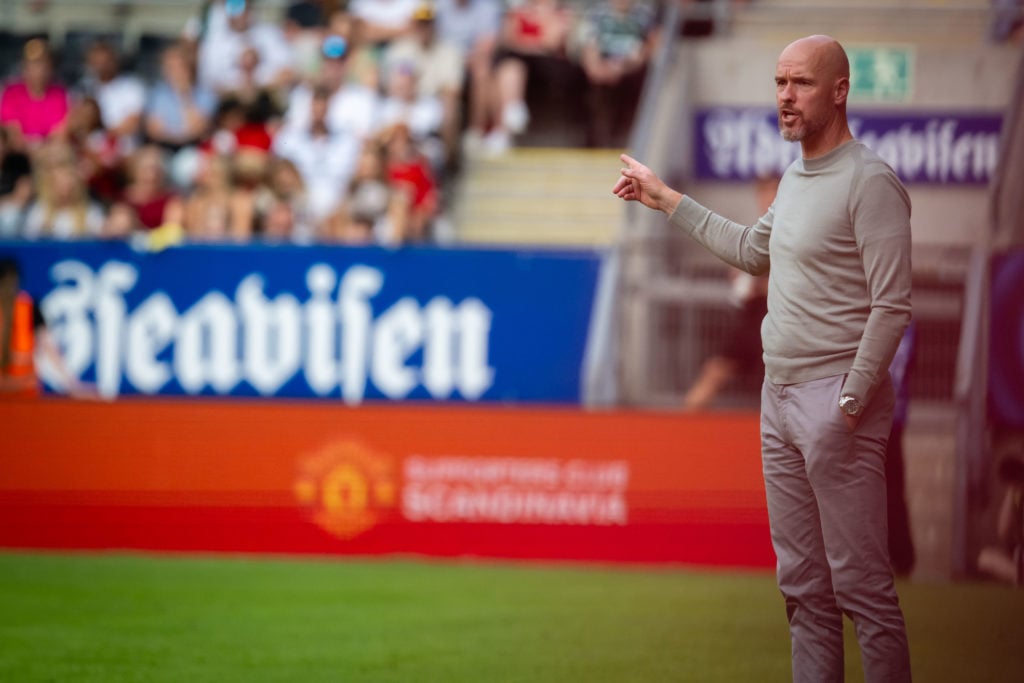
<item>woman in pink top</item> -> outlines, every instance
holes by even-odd
[[[62,132],[69,110],[69,99],[67,89],[53,81],[53,65],[52,56],[46,42],[41,39],[32,39],[26,43],[23,51],[22,78],[7,85],[0,95],[0,123],[10,131],[12,146],[22,150],[33,148],[52,134]]]

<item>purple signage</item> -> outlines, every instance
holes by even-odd
[[[997,164],[1002,116],[997,113],[917,112],[869,112],[851,111],[849,117],[850,127],[855,136],[883,157],[906,183],[953,184],[987,184]],[[784,141],[779,134],[775,109],[759,107],[717,107],[697,111],[695,128],[696,174],[700,180],[743,181],[774,172],[782,173],[799,155],[799,144]]]

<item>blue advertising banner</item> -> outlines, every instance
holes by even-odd
[[[0,255],[15,255],[22,269],[22,287],[38,302],[70,374],[95,385],[107,397],[129,394],[264,396],[340,398],[351,404],[369,400],[489,401],[577,403],[580,399],[580,372],[601,255],[586,251],[518,251],[418,248],[259,246],[184,246],[153,254],[137,252],[123,243],[0,243]],[[56,369],[39,354],[41,378],[51,387],[60,383]]]
[[[1024,251],[1019,250],[994,257],[992,262],[991,289],[989,364],[988,380],[990,415],[997,424],[1008,427],[1024,428],[1024,297],[1020,296],[1024,289]]]
[[[1002,118],[999,113],[911,112],[896,111],[872,112],[850,110],[849,121],[853,134],[887,161],[905,183],[952,184],[987,184],[996,166]],[[782,173],[800,154],[799,144],[784,141],[779,134],[776,109],[768,107],[718,107],[697,111],[694,129],[695,173],[701,180],[744,181],[774,173]]]

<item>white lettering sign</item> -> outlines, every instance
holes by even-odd
[[[493,385],[495,370],[488,365],[492,312],[480,299],[468,298],[457,304],[439,295],[421,307],[414,298],[405,296],[375,316],[371,301],[383,287],[384,273],[364,265],[350,267],[341,276],[327,264],[314,265],[305,274],[309,298],[304,302],[287,292],[268,298],[264,278],[256,273],[240,281],[233,299],[213,290],[180,313],[165,292],[154,292],[130,311],[125,298],[138,281],[138,270],[131,264],[111,260],[95,271],[80,261],[66,260],[52,266],[51,276],[58,286],[40,303],[70,372],[79,377],[94,365],[98,390],[106,397],[118,396],[124,383],[145,394],[157,393],[174,380],[189,395],[209,390],[226,395],[244,381],[262,395],[273,395],[299,375],[316,395],[326,396],[337,390],[348,404],[363,401],[368,383],[390,399],[402,399],[421,386],[435,399],[448,399],[456,392],[468,400],[477,400]],[[46,382],[58,384],[51,367],[40,368]],[[411,359],[421,351],[421,367],[414,366]]]

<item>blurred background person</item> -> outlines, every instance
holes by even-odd
[[[253,48],[259,56],[255,77],[257,83],[262,87],[284,90],[292,86],[295,76],[291,48],[282,29],[278,24],[257,18],[253,7],[255,0],[225,0],[223,10],[227,26],[221,30],[207,28],[198,45],[198,73],[199,81],[219,93],[230,91],[241,81],[242,56],[246,49]]]
[[[315,84],[300,84],[293,89],[288,101],[281,133],[290,130],[292,135],[297,135],[296,131],[308,130],[312,122],[312,105],[315,90],[319,90],[326,94],[327,100],[326,124],[332,133],[351,135],[360,140],[369,139],[378,130],[380,98],[375,90],[348,79],[349,59],[351,55],[348,42],[339,36],[331,35],[324,39],[322,47],[323,63],[319,78]]]
[[[150,91],[144,112],[144,130],[146,140],[174,153],[184,148],[196,146],[210,130],[217,103],[217,96],[214,91],[197,82],[194,62],[186,45],[180,42],[170,45],[162,51],[160,63],[160,76]]]
[[[417,86],[420,71],[412,62],[395,62],[390,65],[388,70],[386,94],[381,103],[381,125],[385,128],[401,123],[407,126],[416,144],[429,158],[433,169],[439,173],[443,172],[449,159],[449,149],[442,138],[442,131],[445,124],[445,113],[444,104],[439,97],[423,93]]]
[[[290,160],[275,156],[271,158],[266,177],[266,181],[260,188],[255,198],[256,214],[261,217],[262,233],[272,232],[275,240],[281,238],[284,222],[287,217],[289,225],[288,238],[292,243],[309,244],[316,242],[320,236],[312,213],[309,194],[301,174],[295,164]],[[279,204],[288,204],[288,211],[283,209]]]
[[[528,88],[540,93],[537,98],[551,104],[561,104],[574,97],[576,92],[578,68],[568,57],[569,38],[577,19],[571,8],[560,0],[526,0],[506,11],[496,59],[495,88],[491,116],[492,127],[485,141],[485,150],[492,154],[502,154],[512,143],[513,137],[526,131],[532,115],[527,104]]]
[[[589,8],[584,15],[580,29],[580,62],[587,80],[587,102],[588,112],[587,145],[593,147],[623,146],[631,128],[647,69],[658,35],[655,16],[648,6],[635,0],[604,0]]]
[[[255,218],[255,207],[251,194],[241,190],[235,186],[230,157],[217,154],[204,154],[200,158],[193,188],[184,200],[183,213],[186,238],[191,241],[206,242],[245,242],[252,236],[252,229]]]
[[[349,0],[347,9],[353,16],[363,22],[363,39],[378,52],[382,52],[394,40],[411,32],[413,27],[413,15],[421,0]]]
[[[146,84],[138,77],[122,71],[120,55],[112,44],[104,40],[99,40],[90,44],[86,52],[86,70],[78,85],[80,95],[94,98],[99,106],[103,127],[131,152],[140,140],[142,118],[147,96]]]
[[[326,223],[324,237],[326,241],[357,245],[375,244],[399,244],[408,230],[412,199],[412,195],[408,190],[396,188],[387,176],[387,162],[382,141],[375,140],[366,144],[361,152],[355,173],[348,188],[345,201]]]
[[[441,39],[456,46],[461,50],[464,74],[463,81],[465,110],[462,115],[466,131],[464,144],[467,150],[480,150],[488,127],[493,96],[494,60],[502,23],[503,7],[499,0],[438,0],[436,7],[437,30]]]
[[[67,141],[78,160],[80,172],[91,196],[106,205],[113,201],[119,193],[122,181],[124,161],[136,146],[135,141],[112,133],[103,124],[99,104],[94,98],[87,96],[77,101],[73,106],[68,118],[66,133]]]
[[[698,411],[707,409],[730,382],[742,373],[763,377],[764,369],[761,336],[761,324],[767,312],[767,297],[768,275],[754,276],[731,267],[728,271],[733,309],[730,316],[729,325],[725,338],[729,340],[726,345],[703,363],[696,379],[684,396],[682,408],[686,411]],[[754,184],[759,215],[766,213],[773,203],[780,179],[778,175],[760,177]]]
[[[329,216],[344,200],[344,193],[353,174],[363,142],[349,130],[333,128],[329,119],[332,94],[327,88],[320,87],[313,91],[309,124],[304,128],[288,127],[281,130],[274,140],[273,152],[279,157],[290,160],[299,171],[309,192],[311,219],[318,224]]]
[[[22,230],[26,211],[34,195],[31,162],[28,155],[21,151],[12,149],[8,143],[9,132],[6,128],[0,127],[0,239],[13,239],[19,237]]]
[[[296,79],[300,81],[313,77],[319,68],[319,49],[326,32],[328,16],[336,7],[338,3],[333,0],[291,0],[286,7],[282,22],[285,37],[291,48]]]
[[[46,40],[36,38],[27,41],[22,52],[21,77],[6,85],[0,95],[0,123],[8,130],[11,149],[26,151],[35,148],[51,135],[63,133],[70,107],[69,93],[65,87],[54,80],[54,69],[53,56]]]
[[[38,305],[29,294],[21,288],[19,265],[15,258],[0,255],[0,395],[28,397],[38,396],[41,390],[37,368],[37,358],[46,365],[40,369],[45,371],[50,382],[57,385],[57,389],[77,398],[95,398],[97,394],[95,387],[84,384],[70,373],[56,344],[47,332],[46,322]]]
[[[439,187],[428,159],[417,147],[408,126],[401,124],[396,124],[385,131],[381,136],[384,152],[386,176],[393,191],[406,193],[409,209],[408,217],[401,226],[392,225],[393,233],[382,239],[392,244],[428,241],[432,239],[435,220],[439,218],[441,205]]]
[[[383,71],[389,78],[398,64],[415,69],[414,85],[420,98],[434,100],[441,104],[442,121],[439,129],[440,137],[444,144],[444,163],[455,159],[462,119],[461,105],[464,76],[464,65],[462,53],[458,46],[440,37],[437,30],[435,11],[432,2],[419,2],[413,14],[413,28],[409,34],[394,41],[384,54]]]
[[[183,222],[183,201],[169,181],[164,154],[158,146],[150,144],[141,147],[128,159],[126,167],[127,182],[116,202],[111,206],[107,232],[109,236],[127,236],[134,232],[149,232],[165,226],[176,226],[180,230]]]
[[[64,240],[94,238],[102,235],[105,219],[103,207],[90,197],[85,183],[80,173],[78,161],[71,147],[59,140],[53,138],[37,150],[33,160],[36,195],[26,214],[22,236],[29,239],[55,239]]]
[[[344,41],[346,54],[345,78],[347,82],[375,91],[380,87],[379,63],[378,56],[364,39],[365,21],[340,8],[329,13],[328,17],[325,37],[340,38]],[[316,78],[308,79],[312,83],[319,82],[320,67],[326,56],[318,53],[318,68],[315,74]]]

